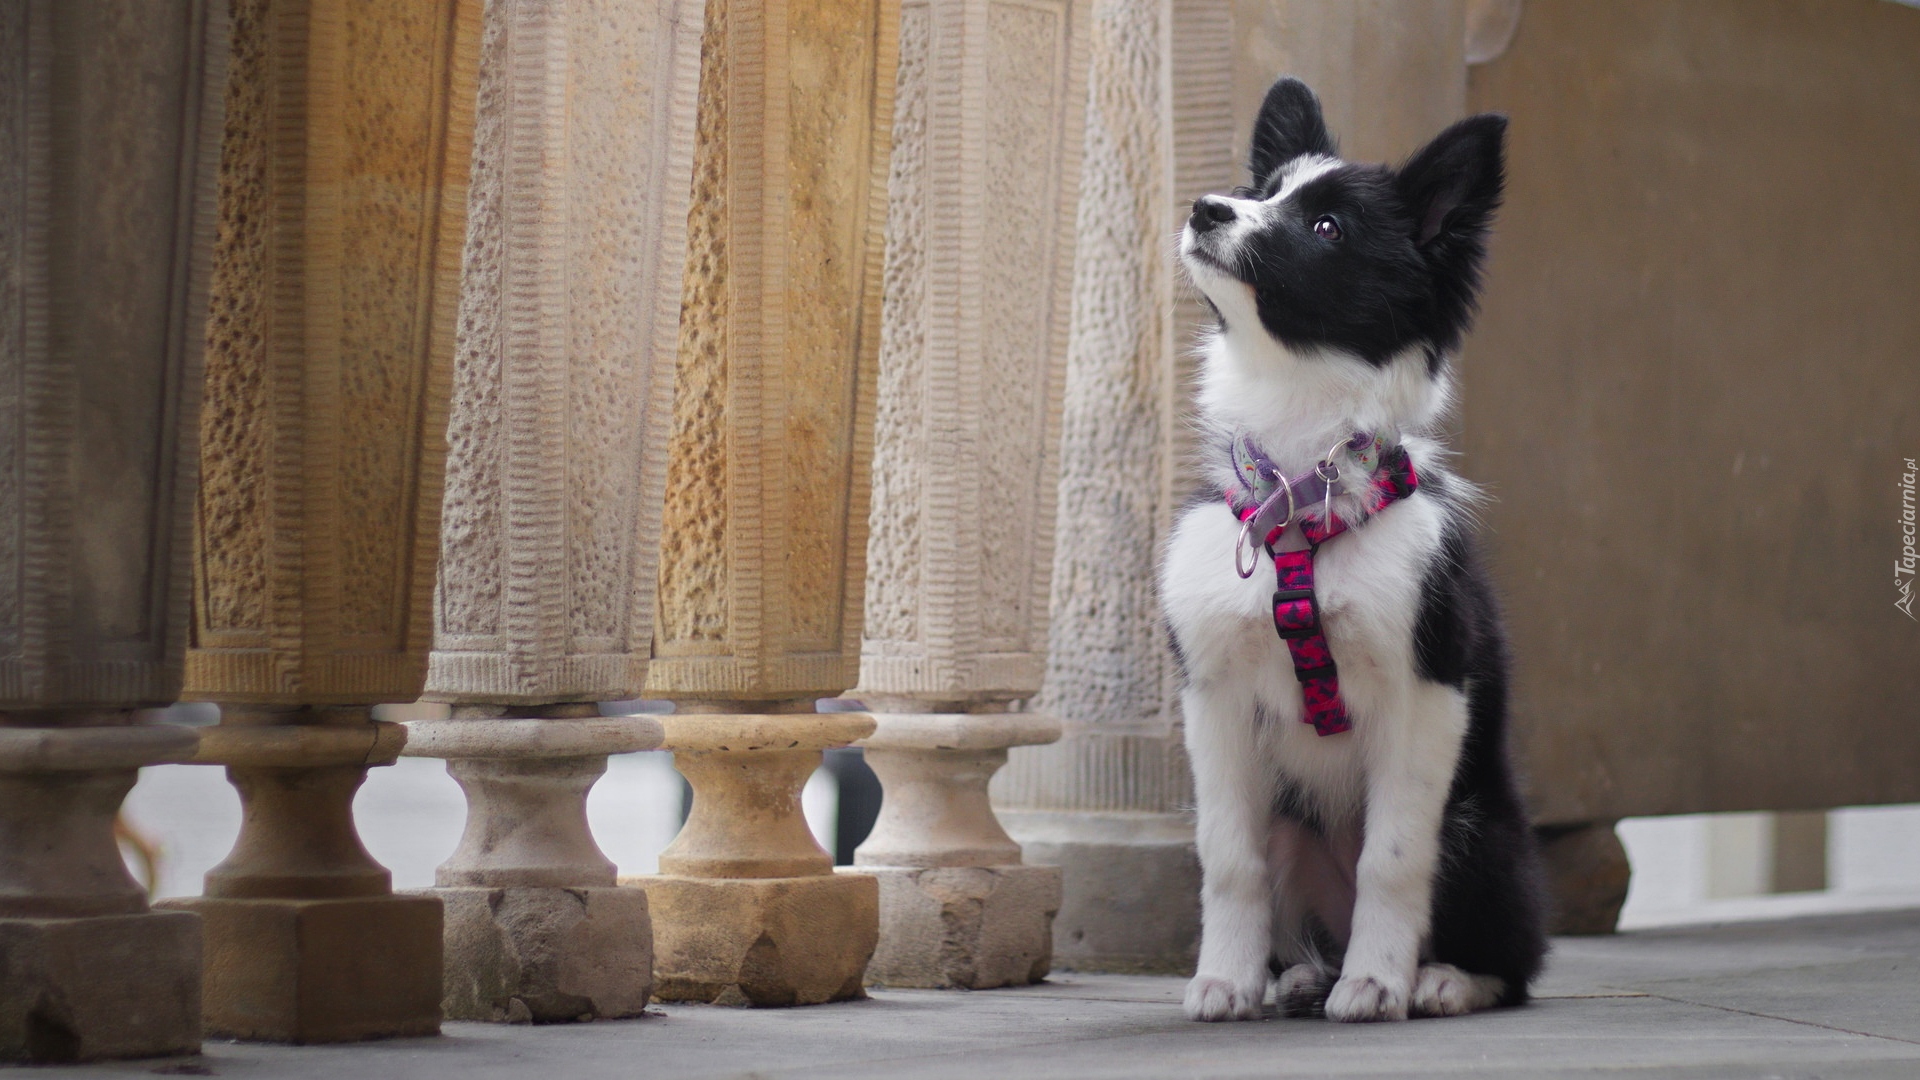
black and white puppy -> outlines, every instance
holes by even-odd
[[[1398,169],[1341,161],[1310,89],[1286,78],[1269,89],[1253,134],[1250,168],[1257,187],[1197,199],[1180,241],[1181,261],[1218,318],[1205,340],[1196,401],[1211,495],[1182,513],[1164,556],[1161,597],[1184,674],[1185,734],[1198,792],[1197,842],[1204,872],[1202,952],[1184,1007],[1192,1020],[1257,1019],[1272,974],[1281,1011],[1354,1022],[1456,1014],[1524,1000],[1546,952],[1537,854],[1506,747],[1507,651],[1495,600],[1472,547],[1474,489],[1451,471],[1435,430],[1451,404],[1452,360],[1475,309],[1487,232],[1502,194],[1504,117],[1480,114],[1452,125]],[[1250,579],[1235,572],[1241,521],[1223,498],[1239,485],[1236,440],[1255,443],[1280,473],[1297,476],[1331,455],[1347,477],[1361,467],[1337,447],[1356,431],[1404,448],[1419,478],[1413,494],[1370,512],[1364,483],[1344,484],[1331,509],[1354,526],[1320,546],[1313,560],[1315,601],[1352,729],[1323,737],[1303,721],[1303,694],[1288,648],[1275,631],[1275,569],[1264,561]],[[1277,553],[1306,546],[1297,523],[1272,544]],[[1296,520],[1322,518],[1326,503],[1302,508]]]

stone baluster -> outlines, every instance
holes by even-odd
[[[1199,873],[1190,820],[1191,782],[1179,736],[1176,672],[1168,654],[1153,583],[1158,557],[1180,495],[1182,370],[1196,312],[1177,287],[1169,243],[1184,215],[1181,193],[1229,184],[1232,6],[1196,0],[1095,0],[1075,276],[1062,431],[1058,544],[1053,568],[1048,668],[1034,707],[1060,717],[1066,732],[1059,744],[1015,750],[993,789],[1001,818],[1033,862],[1063,868],[1064,897],[1054,930],[1055,954],[1076,968],[1178,971],[1191,963],[1197,946]],[[1207,162],[1219,162],[1218,177],[1193,175]]]
[[[1167,645],[1153,585],[1158,553],[1190,478],[1191,441],[1184,424],[1194,336],[1210,319],[1180,278],[1169,247],[1196,195],[1241,183],[1248,135],[1264,91],[1279,74],[1296,74],[1319,89],[1333,128],[1350,134],[1345,149],[1358,159],[1396,160],[1458,113],[1464,90],[1466,23],[1461,3],[1328,5],[1309,0],[1095,0],[1078,256],[1063,428],[1059,529],[1074,539],[1055,552],[1049,668],[1036,707],[1059,715],[1067,732],[1058,744],[1016,750],[993,790],[1003,821],[1033,862],[1063,867],[1065,897],[1055,925],[1055,950],[1078,968],[1188,971],[1197,952],[1199,872],[1188,811],[1193,799],[1177,706],[1178,671]]]
[[[814,702],[848,690],[858,678],[889,137],[897,42],[897,0],[707,0],[689,240],[663,532],[658,617],[647,694],[676,701],[665,741],[695,791],[691,817],[660,860],[662,875],[627,880],[646,889],[655,932],[656,995],[662,999],[788,1005],[858,997],[877,933],[877,883],[868,875],[836,874],[800,815],[798,792],[827,749],[871,734],[874,721],[861,713],[814,714]]]
[[[431,611],[481,12],[480,0],[371,4],[332,0],[235,0],[201,444],[204,459],[196,552],[196,600],[184,695],[222,704],[221,725],[204,733],[198,761],[225,765],[243,801],[242,831],[229,858],[207,874],[205,896],[176,903],[205,919],[205,1023],[211,1032],[248,1039],[314,1042],[435,1033],[441,1017],[441,901],[391,893],[390,876],[359,844],[351,801],[369,766],[393,763],[405,729],[369,719],[373,703],[414,701],[423,691],[432,624]]]
[[[585,817],[586,794],[606,768],[608,754],[657,748],[664,732],[654,717],[599,718],[594,702],[640,696],[651,650],[667,438],[670,427],[702,31],[701,0],[655,0],[608,6],[577,0],[493,0],[485,17],[435,621],[426,697],[454,704],[451,720],[412,722],[406,754],[444,758],[469,799],[466,833],[431,890],[445,902],[445,1011],[448,1018],[551,1021],[639,1015],[652,993],[652,937],[644,891],[616,886],[616,869],[594,843]]]
[[[878,730],[861,744],[886,790],[879,820],[854,861],[880,880],[882,930],[868,978],[890,985],[982,988],[1036,982],[1049,971],[1061,871],[1026,865],[989,805],[987,784],[1013,746],[1057,739],[1059,721],[1023,707],[1039,688],[1045,666],[1060,428],[1084,120],[1089,0],[1010,6],[978,0],[909,0],[903,6],[894,128],[866,621],[859,699],[874,709]]]
[[[142,722],[135,710],[177,700],[186,642],[198,409],[227,35],[225,3],[214,0],[168,0],[130,6],[103,0],[20,0],[0,6],[0,1062],[50,1062],[193,1053],[200,1047],[201,927],[191,914],[152,911],[114,844],[113,821],[141,766],[194,753],[192,730]]]

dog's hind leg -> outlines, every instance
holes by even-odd
[[[1472,974],[1450,964],[1426,963],[1420,966],[1415,982],[1410,1005],[1411,1015],[1423,1017],[1456,1016],[1491,1007],[1500,1002],[1506,992],[1506,981],[1496,976]]]
[[[1265,853],[1272,801],[1270,785],[1262,780],[1255,740],[1255,706],[1250,693],[1191,685],[1183,694],[1186,739],[1198,793],[1196,840],[1202,868],[1202,937],[1197,973],[1188,986],[1184,1006],[1188,1019],[1210,1021],[1260,1018],[1268,982],[1271,945],[1272,885]]]

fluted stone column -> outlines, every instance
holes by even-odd
[[[879,820],[854,861],[881,881],[882,933],[868,978],[891,985],[985,988],[1038,981],[1049,971],[1061,880],[1057,868],[1026,866],[988,804],[987,784],[1011,746],[1057,739],[1058,721],[1025,708],[1044,674],[1062,397],[1084,124],[1088,1],[1069,0],[1018,6],[981,0],[910,0],[904,5],[894,127],[866,627],[858,698],[874,709],[878,730],[861,744],[886,790]]]
[[[550,1021],[639,1015],[652,993],[652,936],[644,891],[616,886],[616,869],[594,843],[585,816],[586,796],[612,754],[657,748],[663,731],[654,717],[599,718],[593,702],[641,696],[651,650],[667,438],[670,427],[702,31],[701,0],[493,0],[486,13],[435,617],[426,697],[454,704],[450,720],[412,722],[406,754],[444,758],[469,799],[465,836],[430,890],[445,902],[445,1012],[449,1018]]]
[[[423,689],[432,630],[431,610],[481,7],[477,0],[368,5],[340,0],[237,0],[234,21],[201,444],[204,460],[196,554],[196,604],[184,695],[222,704],[222,723],[204,734],[199,761],[222,764],[241,795],[244,822],[233,852],[207,875],[205,896],[177,904],[205,918],[207,1028],[237,1038],[313,1042],[437,1032],[441,991],[441,902],[391,894],[390,876],[358,842],[351,801],[369,766],[393,762],[405,729],[369,719],[373,703],[414,701]]]
[[[690,229],[662,547],[658,620],[647,694],[676,701],[665,741],[695,791],[691,816],[652,877],[629,879],[646,890],[655,930],[656,995],[664,999],[786,1005],[858,997],[877,931],[877,884],[869,875],[837,875],[800,816],[799,791],[827,747],[846,745],[874,730],[864,714],[814,714],[814,702],[851,688],[858,675],[889,133],[897,41],[897,0],[708,0]]]
[[[226,47],[226,5],[208,0],[166,0],[131,7],[106,0],[21,0],[0,6],[0,1062],[51,1062],[198,1052],[200,1041],[200,920],[186,913],[149,911],[144,890],[128,875],[112,835],[112,823],[141,766],[193,753],[192,730],[140,722],[135,710],[177,699],[185,648],[203,335]]]
[[[1063,867],[1066,893],[1055,926],[1056,953],[1063,966],[1117,970],[1189,970],[1197,952],[1199,871],[1189,813],[1193,797],[1177,711],[1178,671],[1167,644],[1154,587],[1158,555],[1175,512],[1195,479],[1185,422],[1194,335],[1207,319],[1168,248],[1196,196],[1240,184],[1249,131],[1265,89],[1281,74],[1295,74],[1317,88],[1349,157],[1397,161],[1457,114],[1464,95],[1466,26],[1461,2],[1410,5],[1381,0],[1329,5],[1306,0],[1095,0],[1077,265],[1063,428],[1058,545],[1054,569],[1049,667],[1036,707],[1060,716],[1067,734],[1055,745],[1017,750],[993,789],[1002,820],[1033,862]]]

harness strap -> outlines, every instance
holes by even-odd
[[[1296,551],[1277,552],[1273,549],[1289,522],[1269,531],[1264,545],[1275,566],[1277,587],[1273,597],[1273,620],[1278,635],[1286,642],[1303,695],[1303,721],[1312,724],[1321,737],[1348,731],[1352,725],[1340,693],[1337,667],[1323,628],[1314,588],[1314,558],[1320,545],[1352,527],[1332,512],[1330,505],[1319,520],[1303,519],[1298,524],[1309,547]],[[1364,521],[1389,504],[1415,492],[1419,479],[1403,446],[1382,451],[1370,478]],[[1247,522],[1263,512],[1260,501],[1243,509],[1236,508],[1236,516]]]

